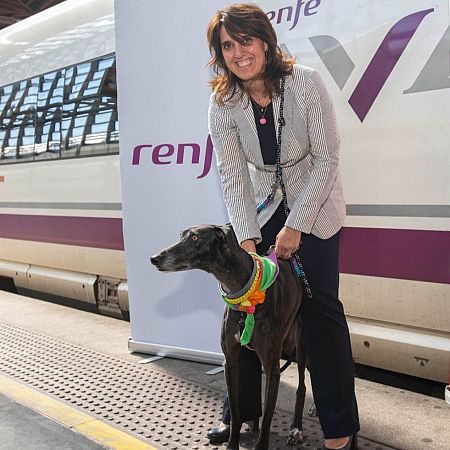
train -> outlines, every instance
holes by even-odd
[[[102,313],[121,317],[128,312],[126,276],[122,236],[117,103],[117,91],[115,81],[114,9],[112,1],[64,2],[1,31],[1,122],[0,139],[2,143],[0,156],[1,188],[1,239],[0,274],[5,278],[12,279],[18,292],[29,295],[47,294],[47,298],[67,298],[97,306]]]
[[[448,52],[448,17],[425,28],[428,42],[420,46],[404,23],[416,21],[418,27],[442,2],[424,2],[406,16],[400,9],[395,20],[362,3],[352,15],[359,15],[354,34],[343,44],[333,36],[311,35],[303,60],[319,67],[334,99],[345,145],[343,153],[343,174],[348,202],[348,218],[343,231],[340,296],[347,313],[355,362],[446,383],[450,377],[450,278],[449,133],[445,127],[450,115],[448,64],[442,67],[439,56]],[[68,0],[0,31],[0,288],[13,289],[21,294],[54,300],[66,299],[88,305],[106,315],[129,318],[128,288],[122,228],[122,203],[119,154],[119,113],[117,103],[114,0]],[[400,89],[402,96],[419,100],[424,125],[396,110],[399,99],[398,82],[411,84]],[[372,61],[364,68],[353,69],[359,58],[366,56],[357,44],[374,38]],[[274,25],[293,20],[294,6],[267,12]],[[364,127],[368,113],[377,119],[368,134],[353,126],[354,114]],[[429,149],[417,148],[406,166],[402,164],[415,140],[429,142]],[[375,69],[386,57],[392,68],[381,83]],[[435,62],[448,78],[440,81],[427,75]],[[415,44],[419,51],[405,57],[404,67],[394,71],[395,62]],[[387,195],[380,201],[367,185],[380,185],[380,179]],[[364,147],[370,148],[390,144],[389,153],[359,151]],[[388,111],[376,108],[380,100],[393,103]],[[391,85],[383,86],[392,71]],[[336,12],[330,5],[328,21]],[[379,81],[379,90],[372,88]]]

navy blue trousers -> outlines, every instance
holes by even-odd
[[[340,232],[329,239],[323,240],[311,234],[302,234],[299,253],[313,296],[312,301],[304,297],[300,311],[303,329],[302,334],[307,354],[315,404],[325,438],[329,439],[338,437],[349,436],[360,430],[357,405],[354,389],[354,370],[348,326],[345,318],[343,306],[338,297],[339,279],[339,270],[338,265]],[[239,360],[240,384],[240,404],[242,421],[247,421],[261,416],[261,364],[255,352],[241,348]],[[284,225],[285,219],[282,203],[274,215],[261,229],[262,242],[257,245],[257,253],[264,254],[275,241],[276,236]],[[230,412],[228,398],[225,398],[222,419],[223,423],[230,424]]]

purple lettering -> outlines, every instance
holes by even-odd
[[[213,150],[213,146],[212,141],[210,135],[208,135],[206,143],[205,152],[204,167],[202,172],[200,176],[197,177],[197,179],[203,178],[204,177],[209,173],[211,166]]]
[[[294,23],[290,29],[291,30],[297,25],[298,21],[300,15],[301,7],[304,3],[303,0],[297,0],[297,2],[295,14]]]
[[[154,165],[168,165],[173,163],[180,164],[185,164],[185,149],[192,149],[192,158],[188,158],[187,164],[199,164],[201,156],[203,158],[203,166],[201,174],[196,178],[199,179],[204,178],[210,171],[212,162],[213,150],[213,145],[209,134],[206,140],[204,156],[200,145],[196,143],[182,143],[177,145],[177,150],[176,161],[174,161],[175,146],[172,144],[160,144],[153,147],[151,160]],[[141,151],[145,149],[150,149],[154,146],[150,144],[144,144],[133,147],[132,165],[140,165]]]
[[[152,153],[152,162],[155,164],[169,164],[172,162],[170,161],[161,161],[161,158],[172,156],[174,153],[174,146],[171,144],[160,144],[155,147]],[[167,147],[167,151],[163,152],[161,150],[165,147]]]
[[[286,10],[288,11],[288,15],[286,21],[290,21],[292,16],[293,8],[290,6],[286,6],[288,7],[280,8],[278,12],[277,22],[276,22],[277,24],[281,23],[283,14],[283,11]]]
[[[269,20],[272,21],[276,18],[276,24],[279,24],[283,22],[292,22],[292,26],[288,29],[290,30],[294,29],[297,25],[299,20],[302,15],[305,17],[310,16],[317,14],[317,10],[321,4],[321,0],[296,0],[295,7],[291,6],[285,6],[280,8],[276,10],[265,12]]]
[[[268,16],[269,21],[272,21],[275,17],[276,14],[275,11],[270,11],[265,14]]]
[[[304,14],[305,16],[309,16],[313,15],[317,13],[317,11],[312,12],[312,10],[316,9],[320,6],[321,2],[321,0],[309,0],[305,5],[304,10]]]
[[[185,147],[191,147],[192,149],[192,163],[194,164],[198,164],[200,159],[200,147],[198,144],[194,143],[191,143],[187,144],[179,144],[178,147],[177,155],[177,159],[176,163],[179,164],[183,164],[184,160],[184,151]]]
[[[132,165],[139,165],[140,163],[140,158],[141,150],[145,148],[150,148],[153,146],[150,144],[145,144],[143,145],[139,145],[134,148],[133,152]]]

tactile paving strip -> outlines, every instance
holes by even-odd
[[[73,344],[4,323],[0,321],[0,371],[7,375],[83,410],[93,416],[118,427],[161,449],[224,449],[225,445],[211,445],[205,437],[208,430],[218,422],[224,394],[201,385],[171,376],[152,366],[145,366],[111,357]],[[282,450],[320,447],[322,440],[320,426],[311,419],[304,419],[305,443],[293,447],[285,444],[292,416],[276,409],[271,429],[270,448]],[[243,432],[240,444],[243,449],[253,448],[256,438],[256,433]],[[359,438],[359,449],[384,450],[389,447]]]

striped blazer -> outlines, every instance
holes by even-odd
[[[338,168],[340,140],[332,101],[317,71],[304,66],[294,65],[292,74],[286,77],[284,99],[284,116],[286,123],[282,130],[281,162],[290,213],[286,221],[287,226],[305,233],[311,233],[324,240],[332,236],[342,227],[345,215],[345,204],[341,179]],[[215,151],[218,170],[221,178],[224,200],[239,243],[252,237],[259,243],[261,239],[260,228],[268,218],[267,213],[257,216],[257,207],[270,193],[274,175],[275,166],[264,165],[252,107],[247,96],[224,105],[219,105],[211,94],[208,119],[209,130]],[[273,104],[275,124],[277,130],[280,105],[280,97],[274,97]],[[273,213],[282,198],[279,191],[268,213]]]

